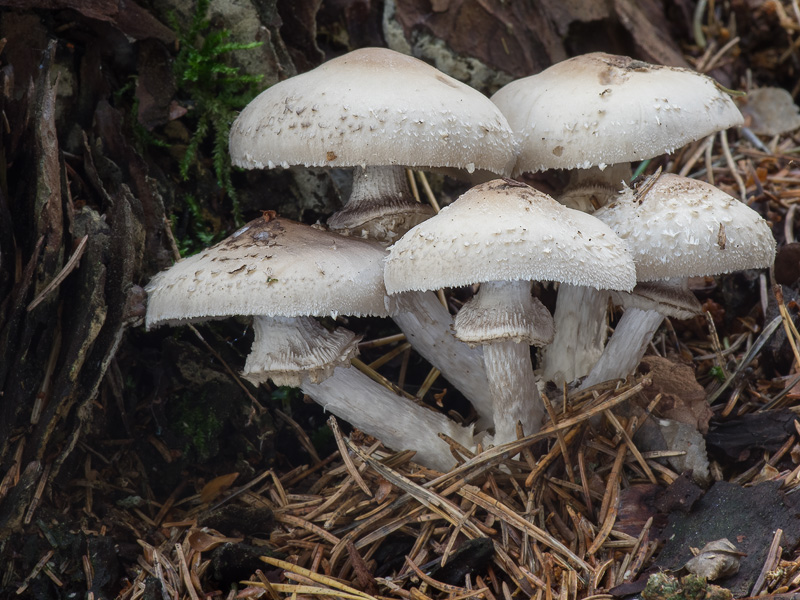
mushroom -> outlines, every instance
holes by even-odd
[[[388,390],[350,366],[350,360],[357,352],[358,337],[341,327],[330,333],[312,317],[338,314],[388,316],[383,276],[384,249],[374,242],[342,236],[265,213],[218,244],[180,262],[155,276],[146,288],[149,294],[146,327],[164,324],[179,324],[238,315],[253,316],[255,338],[242,375],[256,384],[272,379],[276,384],[296,386],[328,410],[395,449],[408,448],[417,451],[417,461],[432,468],[447,469],[456,464],[446,444],[436,436],[442,431],[468,448],[473,445],[472,430]]]
[[[687,277],[714,275],[745,269],[768,267],[774,261],[776,242],[766,221],[754,210],[710,184],[673,174],[661,174],[644,183],[639,190],[624,189],[613,203],[593,214],[613,229],[629,246],[636,265],[637,279],[641,282],[666,281],[675,288],[669,301],[658,302],[654,294],[645,288],[625,311],[601,358],[583,382],[582,388],[611,379],[624,378],[634,370],[640,361],[650,340],[666,314],[684,318],[692,313],[691,303],[679,299],[690,293],[686,287]]]
[[[627,57],[597,52],[578,56],[558,63],[536,75],[517,80],[501,88],[492,98],[507,118],[520,143],[520,152],[514,173],[533,172],[551,169],[569,169],[570,180],[558,200],[568,206],[591,213],[616,195],[623,182],[631,178],[630,163],[663,154],[718,131],[742,124],[742,115],[726,92],[711,78],[688,69],[649,64]],[[594,290],[560,286],[555,317],[556,337],[543,354],[543,377],[557,382],[571,381],[586,374],[602,353],[606,337],[605,317],[608,295]]]
[[[389,242],[434,213],[415,201],[407,188],[404,167],[464,169],[469,172],[481,170],[504,175],[509,173],[516,159],[513,134],[504,116],[487,97],[422,61],[385,48],[363,48],[335,58],[310,71],[271,86],[248,104],[236,119],[230,132],[230,152],[234,165],[246,168],[272,168],[276,166],[304,165],[308,167],[356,167],[352,194],[345,207],[329,220],[330,229]]]
[[[234,165],[246,168],[304,165],[308,167],[355,167],[352,193],[345,207],[328,220],[330,228],[344,234],[362,236],[388,243],[433,214],[430,208],[415,201],[409,191],[403,167],[448,168],[508,175],[516,159],[514,137],[504,116],[490,100],[477,91],[417,59],[383,48],[365,48],[348,53],[308,72],[286,80],[266,89],[244,109],[231,127],[230,150]],[[452,336],[450,315],[433,294],[412,294],[400,298],[394,319],[416,351],[433,365],[474,404],[483,425],[490,425],[491,404],[480,351],[470,349]]]
[[[484,345],[484,358],[494,405],[495,444],[516,440],[516,426],[519,421],[525,434],[536,433],[540,428],[543,410],[532,368],[529,344],[545,344],[552,336],[552,318],[544,307],[530,293],[530,280],[550,280],[603,288],[632,289],[635,280],[633,264],[624,245],[611,230],[591,216],[562,206],[546,195],[526,185],[503,180],[494,180],[472,188],[436,216],[412,229],[390,248],[385,270],[385,283],[389,294],[410,290],[426,290],[481,283],[478,294],[459,311],[455,321],[456,336],[465,342]]]
[[[552,169],[584,170],[597,167],[595,175],[603,172],[607,166],[641,160],[672,151],[709,134],[743,124],[743,117],[727,93],[712,79],[689,69],[650,64],[627,57],[596,52],[561,61],[538,74],[510,82],[490,98],[502,111],[520,141],[520,152],[514,172],[533,172]],[[619,180],[607,182],[617,186]]]

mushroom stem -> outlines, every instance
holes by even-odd
[[[583,389],[602,382],[614,379],[624,379],[635,370],[644,355],[650,341],[663,320],[664,316],[656,310],[644,310],[632,307],[626,309],[602,355],[580,386]]]
[[[606,166],[602,169],[596,165],[587,169],[573,169],[569,172],[570,178],[561,195],[556,199],[567,207],[591,214],[599,208],[606,205],[616,197],[626,182],[630,181],[632,174],[630,163],[625,162]]]
[[[335,368],[332,376],[319,383],[304,382],[300,389],[327,410],[395,450],[410,449],[416,452],[415,461],[424,466],[441,471],[447,471],[456,466],[456,461],[450,453],[448,445],[437,434],[444,433],[465,447],[472,449],[475,445],[472,428],[460,425],[443,415],[395,394],[354,368]]]
[[[444,470],[456,465],[446,443],[437,436],[439,432],[445,433],[467,448],[474,447],[473,430],[453,422],[444,415],[416,404],[384,387],[350,366],[350,360],[357,352],[357,337],[342,326],[330,333],[311,317],[278,317],[256,316],[253,321],[255,334],[252,353],[248,356],[243,375],[255,384],[271,379],[275,384],[298,387],[326,409],[392,448],[416,450],[419,464]]]
[[[560,284],[554,317],[555,325],[555,336],[553,342],[544,349],[542,359],[542,379],[558,384],[568,383],[587,374],[601,357],[607,336],[606,317],[608,292],[589,287]]]
[[[702,308],[699,302],[688,286],[688,277],[679,277],[656,281],[639,283],[631,293],[621,292],[611,292],[613,302],[625,306],[625,311],[602,355],[580,387],[585,388],[608,380],[625,378],[636,369],[644,354],[648,345],[664,316],[679,319],[688,319],[702,313]]]
[[[281,317],[255,316],[253,321],[254,341],[243,371],[244,378],[256,385],[272,379],[275,385],[297,387],[306,379],[315,383],[330,377],[337,366],[349,366],[351,358],[357,354],[357,339],[354,333],[342,327],[330,333],[311,317]]]
[[[480,430],[493,426],[493,408],[492,397],[487,379],[483,353],[479,347],[472,348],[456,338],[452,330],[453,318],[433,292],[406,292],[395,296],[397,311],[392,317],[411,345],[420,355],[437,368],[448,381],[460,391],[472,404],[479,417],[476,427]]]
[[[488,344],[483,348],[490,391],[494,401],[495,443],[500,444],[512,441],[517,439],[516,425],[520,421],[525,435],[537,433],[540,429],[544,413],[544,407],[538,391],[530,355],[530,348],[527,343],[507,341]]]
[[[478,428],[487,428],[492,426],[492,404],[480,349],[471,348],[459,341],[452,333],[452,317],[432,292],[410,292],[398,297],[398,312],[393,318],[415,350],[442,373],[444,377],[470,400],[479,416]],[[330,218],[327,225],[344,235],[362,235],[387,245],[414,226],[432,216],[433,209],[414,200],[409,189],[404,168],[395,166],[374,167],[368,166],[355,168],[352,193],[345,207]]]
[[[540,345],[551,341],[553,333],[551,316],[540,302],[530,295],[530,281],[495,281],[481,283],[479,291],[460,311],[455,320],[456,335],[468,344],[481,343],[484,347],[484,359],[493,405],[493,417],[495,428],[495,444],[501,444],[517,439],[516,426],[519,421],[526,435],[539,432],[544,411],[533,371],[529,345]]]
[[[388,244],[419,223],[434,215],[432,208],[415,200],[410,192],[404,168],[400,166],[368,166],[355,168],[351,195],[343,208],[328,219],[330,229],[342,234],[369,238]]]
[[[562,284],[559,288],[556,309],[554,316],[556,332],[554,342],[545,349],[543,359],[543,378],[558,384],[572,381],[587,374],[601,355],[607,337],[606,330],[607,293],[592,288]],[[585,169],[571,169],[569,182],[557,200],[566,206],[589,214],[613,200],[632,175],[630,163],[625,162],[607,166],[602,169],[596,166]]]

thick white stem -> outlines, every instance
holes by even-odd
[[[543,351],[542,377],[557,384],[568,383],[587,374],[600,357],[607,337],[606,327],[607,293],[591,288],[562,284],[559,288],[556,310],[554,315],[556,332],[554,342]],[[618,163],[601,168],[596,166],[586,169],[574,169],[570,171],[570,181],[557,201],[567,206],[590,214],[614,199],[632,175],[630,163]]]
[[[335,369],[331,377],[317,384],[305,380],[300,389],[327,410],[368,434],[378,439],[388,447],[397,450],[409,449],[416,451],[415,461],[424,466],[441,471],[446,471],[457,465],[447,445],[437,434],[444,433],[467,448],[474,448],[473,428],[459,425],[442,414],[418,405],[378,384],[356,369],[340,367]]]
[[[472,403],[479,417],[477,425],[479,430],[492,426],[492,402],[484,364],[483,353],[479,347],[471,348],[456,338],[452,330],[453,318],[433,292],[407,292],[395,296],[398,311],[393,318],[412,346],[421,356],[441,371],[442,375]]]
[[[537,388],[530,355],[530,345],[550,342],[553,333],[552,318],[545,308],[530,294],[530,281],[496,281],[482,283],[477,295],[462,307],[455,321],[456,336],[466,342],[483,344],[484,358],[492,401],[496,445],[516,440],[516,423],[521,422],[525,435],[537,433],[541,426],[543,407]]]
[[[358,167],[354,171],[352,192],[345,206],[327,221],[330,229],[346,235],[365,237],[389,244],[413,227],[434,215],[431,207],[416,201],[409,190],[405,169],[400,166],[368,166],[364,168]]]
[[[609,380],[625,378],[635,370],[645,353],[646,349],[654,334],[663,320],[663,315],[655,310],[644,310],[627,307],[601,357],[581,385],[581,389]]]
[[[608,292],[589,287],[560,284],[554,317],[555,325],[555,336],[552,344],[544,348],[542,355],[542,377],[559,385],[570,382],[589,373],[602,354],[607,335],[606,322],[606,313],[608,301]]]
[[[511,341],[505,341],[485,345],[484,352],[490,389],[494,400],[495,445],[517,440],[516,423],[521,422],[524,434],[529,435],[538,432],[541,427],[544,409],[535,380],[530,355],[530,346],[526,343],[518,343]]]

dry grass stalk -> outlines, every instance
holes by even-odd
[[[355,482],[368,497],[372,498],[372,493],[364,481],[354,464],[346,448],[346,444],[339,428],[336,418],[332,416],[328,420],[328,424],[334,435],[336,443],[345,466]]]

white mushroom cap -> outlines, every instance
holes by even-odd
[[[337,314],[387,316],[382,275],[384,250],[376,243],[361,239],[349,238],[281,218],[272,218],[268,214],[250,222],[226,239],[194,256],[184,259],[154,277],[146,288],[149,295],[146,323],[148,328],[160,324],[176,324],[236,315],[293,316],[320,316]]]
[[[555,168],[574,169],[640,160],[666,153],[717,131],[743,124],[743,118],[733,101],[712,79],[691,70],[650,64],[624,57],[602,53],[591,53],[560,62],[538,74],[515,81],[503,87],[491,98],[506,116],[521,145],[515,173]]]
[[[383,48],[364,48],[329,61],[313,70],[276,84],[264,91],[243,110],[230,129],[230,151],[233,164],[245,168],[269,168],[294,165],[345,167],[373,165],[400,165],[414,167],[454,167],[471,171],[478,169],[508,175],[515,161],[514,136],[505,118],[490,100],[477,91],[417,59]]]
[[[436,216],[414,227],[390,248],[385,271],[386,289],[390,293],[412,290],[428,290],[491,281],[550,280],[605,289],[632,289],[635,284],[634,268],[625,244],[606,226],[592,216],[563,206],[545,194],[523,184],[494,180],[472,188]]]
[[[624,189],[613,203],[595,212],[594,216],[610,226],[628,244],[636,265],[637,277],[641,282],[668,278],[712,275],[752,268],[765,268],[774,261],[776,242],[766,221],[754,210],[710,184],[672,174],[662,174],[650,185],[645,193],[637,197],[633,189]]]

